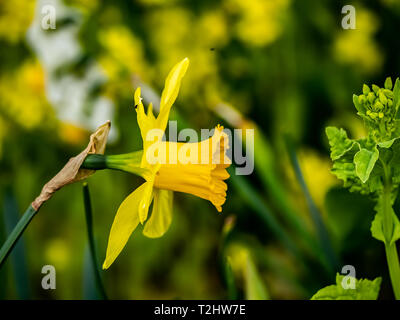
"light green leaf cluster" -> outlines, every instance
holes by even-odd
[[[382,279],[379,277],[372,281],[367,279],[362,279],[358,280],[354,278],[351,279],[355,281],[355,288],[346,288],[342,283],[346,276],[338,274],[336,276],[336,284],[328,286],[319,290],[310,300],[376,300],[379,294],[380,286]]]

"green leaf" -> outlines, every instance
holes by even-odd
[[[331,146],[331,158],[332,160],[336,160],[340,158],[352,148],[355,142],[351,140],[347,137],[347,133],[343,128],[339,129],[335,127],[327,127],[326,130],[326,134],[328,138],[330,146]]]
[[[396,139],[398,139],[398,137],[394,138],[393,139],[381,142],[378,143],[378,146],[382,148],[390,148],[393,144]]]
[[[343,280],[347,280],[353,277],[336,274],[336,284],[328,286],[319,290],[310,300],[376,300],[379,294],[380,286],[382,279],[379,277],[372,281],[367,279],[362,279],[358,280],[354,278],[355,282],[355,289],[346,288],[342,284]]]
[[[364,148],[363,148],[358,152],[356,153],[354,157],[354,161],[356,173],[360,180],[364,183],[368,180],[371,173],[375,165],[375,164],[379,157],[379,151],[375,148],[371,151]]]
[[[362,194],[368,194],[377,192],[383,190],[383,185],[381,177],[383,169],[378,161],[371,173],[369,178],[367,182],[363,183],[362,182],[356,173],[355,166],[353,162],[354,156],[356,152],[353,150],[340,159],[341,160],[334,161],[333,166],[331,172],[344,182],[344,187],[349,188],[350,192],[358,192]],[[357,150],[357,147],[352,148]]]
[[[372,236],[376,239],[386,243],[386,240],[384,235],[383,228],[382,214],[379,211],[375,216],[375,217],[371,225],[371,230]],[[397,241],[400,237],[400,222],[396,214],[395,214],[392,209],[392,217],[394,224],[394,230],[389,245],[391,245]]]

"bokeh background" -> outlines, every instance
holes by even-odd
[[[354,265],[357,278],[383,277],[380,299],[393,298],[382,244],[371,237],[369,227],[374,215],[373,204],[363,196],[349,194],[330,172],[329,150],[324,131],[326,125],[345,127],[351,137],[362,137],[366,132],[352,105],[352,94],[360,92],[363,83],[382,85],[387,76],[399,77],[400,63],[398,33],[400,29],[400,3],[395,0],[363,1],[261,0],[216,0],[192,1],[186,0],[66,1],[0,0],[0,238],[2,243],[22,213],[39,193],[41,188],[68,160],[86,146],[90,133],[107,119],[112,120],[112,130],[106,153],[115,154],[140,150],[141,141],[133,105],[133,91],[140,84],[145,100],[157,103],[166,75],[172,66],[186,56],[191,62],[171,118],[178,120],[178,128],[212,128],[219,123],[229,128],[255,128],[255,170],[251,176],[231,176],[226,202],[220,215],[209,202],[184,194],[175,194],[173,223],[167,234],[159,239],[146,239],[138,228],[112,267],[101,274],[108,297],[114,299],[218,299],[227,298],[308,299],[319,289],[335,282],[335,274],[345,265]],[[96,289],[88,252],[88,241],[81,182],[66,187],[45,204],[29,226],[18,245],[0,272],[0,299],[95,299],[101,297]],[[123,172],[100,171],[88,179],[93,207],[93,225],[100,267],[104,257],[110,228],[119,203],[142,182],[139,178]],[[341,29],[342,8],[346,3],[356,7],[356,30]],[[57,290],[42,290],[43,265],[53,265],[57,272]],[[41,28],[45,4],[52,4],[56,10],[56,30]]]

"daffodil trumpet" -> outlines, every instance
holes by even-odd
[[[228,136],[219,125],[215,128],[213,135],[209,139],[195,143],[186,143],[163,141],[164,132],[167,126],[170,110],[177,97],[182,79],[185,74],[190,61],[186,58],[173,67],[166,79],[160,102],[160,110],[158,116],[153,115],[152,104],[149,104],[146,114],[142,101],[140,87],[134,92],[134,107],[143,142],[143,150],[120,155],[102,156],[92,155],[87,157],[83,164],[84,168],[97,169],[112,169],[126,171],[140,176],[146,181],[125,198],[118,209],[111,228],[106,255],[103,268],[107,269],[115,260],[126,244],[132,233],[139,224],[143,224],[143,235],[152,238],[162,237],[168,229],[172,220],[173,191],[187,193],[210,201],[220,213],[226,198],[227,185],[224,180],[228,179],[229,175],[226,169],[231,163],[225,152],[229,147]],[[152,205],[151,215],[148,211]]]

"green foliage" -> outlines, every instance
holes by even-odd
[[[379,153],[377,149],[375,147],[373,151],[366,150],[368,149],[361,148],[360,151],[357,152],[354,157],[354,161],[356,173],[363,183],[364,183],[368,180],[371,173],[375,165],[375,164],[379,157]]]
[[[396,298],[400,300],[400,270],[395,243],[400,237],[400,223],[392,207],[397,194],[400,180],[399,162],[400,146],[398,140],[400,136],[400,123],[398,119],[398,112],[400,101],[400,82],[397,78],[393,91],[391,90],[393,86],[391,79],[387,78],[382,89],[376,85],[372,85],[372,91],[367,85],[363,85],[363,93],[359,96],[353,95],[353,101],[357,110],[357,114],[361,116],[368,131],[367,137],[363,139],[351,140],[343,129],[328,127],[326,131],[331,149],[331,156],[333,163],[332,172],[340,179],[344,181],[344,186],[349,188],[353,192],[359,192],[363,194],[369,194],[377,203],[375,207],[376,215],[371,226],[371,233],[374,238],[384,242],[391,279]],[[326,294],[334,292],[341,295],[332,288]]]
[[[356,191],[365,194],[373,193],[376,195],[383,191],[384,168],[387,175],[392,175],[389,182],[396,186],[398,185],[399,177],[399,172],[396,166],[389,164],[399,162],[397,154],[400,149],[396,141],[400,136],[400,129],[399,120],[395,119],[398,110],[400,99],[400,82],[397,78],[393,92],[391,91],[392,85],[391,79],[387,78],[385,82],[385,88],[380,88],[374,84],[371,89],[366,85],[363,86],[363,93],[359,96],[353,95],[353,101],[358,113],[363,119],[368,131],[368,137],[356,140],[349,139],[345,130],[332,127],[327,127],[326,132],[331,149],[331,158],[334,162],[332,172],[340,179],[344,181],[344,186],[350,188],[350,191]],[[390,167],[383,168],[386,164]]]
[[[350,140],[347,135],[346,131],[343,129],[339,129],[335,127],[327,127],[326,129],[326,133],[328,137],[331,148],[331,156],[332,160],[336,160],[340,158],[349,151],[351,150],[354,144],[354,141]]]
[[[362,279],[358,280],[349,276],[345,276],[338,274],[336,276],[336,284],[328,286],[319,290],[317,293],[312,296],[311,300],[376,300],[379,294],[380,286],[382,279],[379,277],[372,281],[367,279]],[[346,283],[351,281],[355,281],[355,289],[345,287]]]
[[[379,177],[382,171],[377,162],[379,155],[378,145],[367,139],[352,140],[347,137],[347,132],[343,129],[338,129],[334,127],[327,127],[326,131],[331,149],[331,156],[333,163],[332,173],[344,182],[344,186],[348,188],[353,192],[359,192],[363,194],[374,193],[383,188]]]

